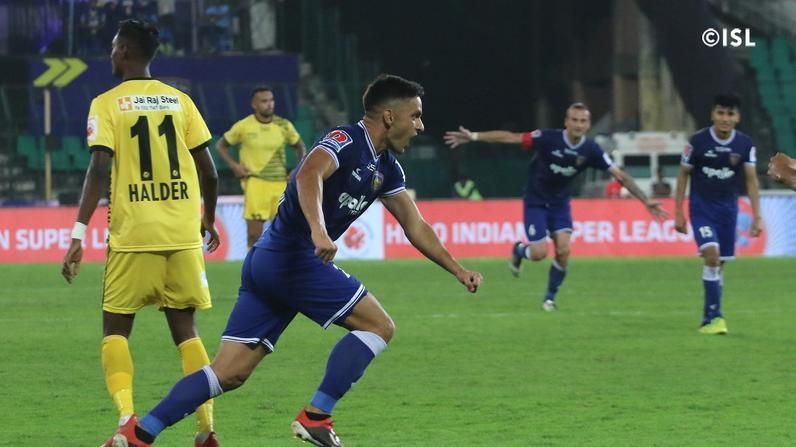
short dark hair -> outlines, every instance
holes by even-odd
[[[159,47],[159,31],[155,26],[147,22],[133,19],[129,19],[119,22],[118,36],[132,43],[139,48],[143,56],[149,61],[153,59]]]
[[[741,105],[741,101],[739,96],[735,94],[731,93],[726,93],[714,96],[713,107],[719,106],[723,107],[740,109]]]
[[[251,91],[251,93],[250,97],[253,98],[257,93],[264,92],[273,92],[273,88],[269,85],[262,84],[264,85],[259,85],[254,87]]]
[[[362,98],[363,106],[366,113],[374,112],[387,102],[396,99],[406,99],[423,96],[424,90],[420,84],[395,75],[381,74],[373,82],[368,85]]]
[[[571,104],[570,104],[565,111],[565,118],[569,118],[568,112],[573,109],[576,110],[589,111],[589,109],[584,102],[575,102]]]

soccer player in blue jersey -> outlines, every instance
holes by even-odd
[[[695,240],[704,263],[703,272],[704,302],[702,323],[699,333],[725,335],[728,329],[720,307],[723,289],[723,262],[734,258],[739,195],[745,189],[751,203],[753,218],[750,234],[754,237],[759,235],[762,227],[758,182],[755,165],[756,161],[755,148],[750,138],[735,128],[740,119],[740,99],[734,95],[720,95],[715,98],[711,116],[713,125],[697,132],[691,137],[683,155],[675,193],[675,229],[687,235],[687,223],[683,208],[685,193],[691,178],[689,213]]]
[[[573,181],[577,175],[588,167],[606,170],[624,186],[629,192],[640,200],[655,218],[665,218],[666,213],[657,202],[650,200],[629,175],[614,165],[609,157],[597,143],[585,136],[591,125],[589,109],[582,103],[574,103],[567,109],[563,129],[542,129],[531,132],[520,133],[498,130],[473,132],[461,126],[458,131],[446,131],[445,142],[453,148],[465,143],[475,141],[520,144],[524,150],[535,152],[529,166],[529,176],[524,196],[524,221],[528,243],[516,242],[512,249],[510,268],[515,277],[519,275],[522,259],[538,261],[547,257],[547,237],[551,236],[555,249],[555,256],[549,271],[548,286],[543,300],[542,309],[549,312],[557,309],[555,297],[565,277],[570,253],[570,240],[573,226],[570,205]]]
[[[273,352],[280,336],[297,314],[301,313],[325,328],[335,323],[349,330],[332,350],[327,363],[326,373],[316,393],[292,424],[293,433],[301,439],[319,446],[343,446],[332,427],[331,413],[338,401],[363,374],[371,361],[385,349],[395,330],[393,321],[376,299],[356,278],[336,266],[333,262],[337,248],[334,241],[378,198],[401,225],[411,243],[427,257],[455,276],[471,292],[476,292],[482,280],[481,274],[464,268],[453,258],[421,215],[406,190],[404,173],[394,154],[404,153],[411,138],[424,130],[422,119],[422,87],[418,84],[393,75],[382,75],[369,85],[363,97],[365,116],[357,124],[335,128],[315,144],[291,178],[273,223],[255,244],[244,261],[239,295],[223,335],[220,349],[211,365],[179,381],[159,404],[135,425],[123,427],[114,434],[115,446],[149,446],[161,431],[191,413],[204,401],[241,386],[264,357]]]

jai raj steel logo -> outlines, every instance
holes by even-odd
[[[702,41],[705,46],[710,47],[720,46],[725,47],[755,47],[756,45],[751,36],[750,28],[730,28],[732,29],[722,28],[718,29],[712,28],[707,28],[702,34]]]

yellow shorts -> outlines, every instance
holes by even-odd
[[[187,308],[206,309],[212,306],[205,270],[204,258],[201,248],[173,251],[145,252],[115,252],[109,249],[105,268],[103,292],[103,310],[114,313],[125,314],[135,313],[145,306],[155,304],[162,308],[183,309]]]
[[[280,199],[287,185],[287,181],[275,181],[265,180],[255,177],[249,177],[240,182],[244,192],[244,219],[249,220],[259,220],[263,221],[273,219],[276,214]]]

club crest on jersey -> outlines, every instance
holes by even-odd
[[[578,166],[582,166],[586,161],[586,157],[582,156],[577,156],[576,161],[576,165]]]
[[[345,147],[353,142],[353,140],[349,134],[342,130],[337,129],[328,133],[323,139],[320,143],[322,143],[333,149],[337,152],[341,151]]]
[[[740,154],[735,153],[731,153],[729,157],[730,164],[733,166],[737,166],[739,163],[741,158]]]
[[[379,172],[375,172],[372,180],[371,187],[373,192],[376,192],[381,188],[383,184],[384,178],[383,174]]]

